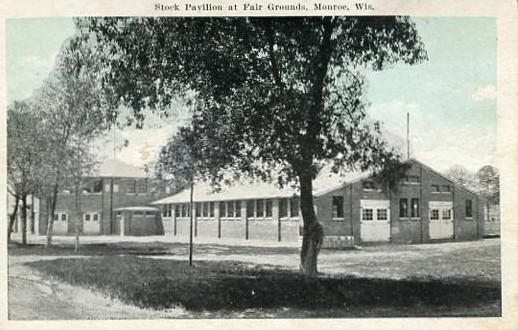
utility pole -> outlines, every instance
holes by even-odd
[[[410,149],[409,132],[409,112],[407,112],[407,133],[406,131],[407,135],[407,159],[410,159]]]

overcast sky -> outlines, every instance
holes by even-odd
[[[412,156],[439,170],[445,170],[455,164],[460,164],[471,170],[475,170],[486,164],[493,164],[496,145],[496,21],[492,18],[415,18],[418,30],[425,43],[430,61],[414,66],[398,65],[393,68],[379,72],[369,72],[367,98],[371,104],[368,112],[371,117],[382,121],[387,130],[404,138],[406,134],[406,112],[410,113],[410,135]],[[12,19],[7,21],[7,99],[9,103],[30,96],[33,90],[41,86],[53,66],[54,59],[63,41],[75,32],[71,18],[45,18],[41,19]],[[184,116],[162,120],[150,120],[150,128],[143,130],[128,129],[116,132],[117,140],[129,139],[129,145],[117,153],[118,158],[129,163],[140,166],[152,159]],[[111,156],[112,144],[108,143],[102,154]]]

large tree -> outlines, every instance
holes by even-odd
[[[301,267],[307,277],[315,277],[317,270],[317,257],[322,237],[322,227],[318,222],[313,206],[312,181],[324,163],[332,163],[334,171],[339,173],[356,169],[375,171],[398,165],[399,157],[381,137],[378,124],[366,121],[364,92],[366,69],[381,70],[397,62],[414,64],[426,59],[424,47],[413,22],[407,17],[322,17],[262,18],[257,17],[195,18],[88,18],[75,20],[83,41],[97,51],[98,66],[94,70],[105,73],[101,79],[106,97],[112,110],[122,105],[133,109],[135,118],[141,122],[148,108],[166,112],[176,97],[188,97],[187,103],[193,111],[193,125],[204,143],[207,167],[212,178],[221,179],[229,171],[256,176],[282,184],[296,184],[300,186],[301,209],[304,225],[303,243],[301,251]]]

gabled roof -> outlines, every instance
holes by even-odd
[[[207,183],[195,184],[193,195],[193,200],[202,202],[209,201],[239,200],[252,199],[283,198],[292,197],[298,195],[298,190],[291,187],[280,188],[274,184],[254,181],[252,182],[240,182],[230,186],[224,186],[220,192],[213,192],[213,188]],[[373,173],[369,171],[353,171],[341,176],[337,174],[332,173],[328,168],[324,168],[320,175],[313,182],[313,195],[317,197],[342,188],[350,184],[369,178]],[[190,189],[185,189],[175,194],[153,202],[152,204],[161,204],[184,203],[190,201]],[[479,196],[479,194],[473,191],[443,174],[413,158],[406,161],[415,163],[421,166],[470,193]]]
[[[193,200],[202,202],[209,201],[238,200],[252,199],[283,198],[288,198],[298,195],[298,189],[287,186],[280,189],[276,184],[257,181],[240,182],[230,186],[223,186],[221,191],[217,192],[213,192],[213,188],[207,183],[196,184],[193,193]],[[366,172],[354,172],[341,176],[331,173],[330,171],[324,170],[313,182],[313,188],[315,195],[325,192],[332,186],[334,191],[339,187],[341,182],[350,182],[350,181],[366,175]],[[173,195],[154,202],[152,204],[184,203],[190,201],[190,189],[185,189]]]
[[[145,178],[146,174],[144,170],[116,159],[108,159],[102,163],[97,172],[97,175],[101,177],[122,177],[141,178]]]

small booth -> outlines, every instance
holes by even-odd
[[[152,207],[142,206],[140,207],[123,207],[115,209],[115,213],[114,234],[122,236],[143,236],[164,235],[164,229],[161,217],[160,209]]]

